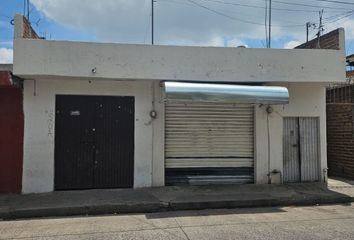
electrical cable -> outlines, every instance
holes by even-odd
[[[323,2],[332,3],[341,4],[354,5],[354,3],[346,2],[342,1],[330,0],[311,0],[314,1]]]
[[[197,6],[203,8],[216,14],[221,15],[228,18],[233,20],[251,24],[258,25],[264,25],[264,24],[252,21],[250,21],[239,18],[234,17],[222,12],[222,10],[219,10],[208,7],[193,0],[192,1],[186,0],[187,1],[191,3],[182,2],[171,0],[164,0],[160,2],[168,2],[180,4],[183,4],[191,6]],[[337,14],[323,19],[329,20],[330,19],[334,19],[337,17],[341,17],[338,19],[342,19],[342,15],[344,18],[348,16],[348,13],[351,13],[353,10],[349,11],[347,11],[343,13]],[[306,25],[304,24],[292,24],[288,25],[272,25],[275,27],[302,27]],[[221,1],[222,0],[199,0],[202,1],[214,2],[224,4],[239,5],[233,3]],[[267,8],[263,7],[259,6],[259,8],[265,9]],[[272,2],[282,2],[280,1],[272,0],[274,1]],[[264,0],[263,0],[259,0],[261,1],[268,2]],[[319,11],[315,11],[313,12],[317,12]],[[274,9],[273,7],[272,10]]]
[[[348,14],[332,20],[332,21],[325,22],[326,24],[330,23],[334,23],[338,21],[349,17],[353,15],[354,13],[354,11],[350,12],[352,13],[348,13]]]
[[[268,10],[268,1],[265,1],[265,17],[264,22],[265,28],[266,46],[268,46],[268,33],[267,24],[268,16],[267,18]]]
[[[246,23],[257,25],[264,25],[261,23],[259,23],[251,21],[245,20],[231,16],[226,14],[213,9],[206,6],[198,3],[192,0],[186,0],[193,4],[201,8],[203,8],[218,15],[223,16],[230,19]]]
[[[148,37],[148,32],[150,28],[151,20],[151,12],[149,12],[149,16],[148,25],[147,23],[146,29],[144,35],[144,45],[146,43],[147,35]]]
[[[216,3],[227,5],[230,5],[239,6],[251,8],[263,9],[266,7],[252,5],[236,3],[232,2],[228,2],[219,0],[202,0],[200,1],[204,1]],[[272,10],[283,11],[300,12],[318,12],[317,10],[299,9],[294,9],[282,8],[272,7]],[[266,0],[265,2],[267,2]]]
[[[324,19],[328,20],[338,18],[336,17],[341,17],[354,12],[354,10],[350,11],[348,11],[343,13],[334,15],[324,18]]]
[[[213,9],[202,4],[198,3],[193,0],[186,0],[189,2],[199,7],[207,10],[216,14],[230,19],[233,20],[241,22],[255,25],[259,25],[264,26],[264,23],[260,23],[251,21],[238,18],[228,15],[220,11]],[[304,24],[294,24],[292,25],[274,25],[272,26],[279,27],[302,27],[306,25]]]
[[[309,4],[295,3],[286,2],[277,0],[273,0],[273,2],[287,5],[302,6],[310,7],[315,8],[331,9],[344,10],[349,10],[346,8],[338,7],[322,6],[318,6]],[[264,0],[259,0],[262,1],[266,1]]]

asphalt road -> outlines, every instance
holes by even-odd
[[[155,240],[162,239],[236,239],[258,239],[262,240],[271,239],[331,239],[354,239],[354,204],[350,205],[334,205],[310,207],[255,208],[241,209],[230,209],[170,212],[147,214],[121,215],[43,219],[36,219],[9,221],[0,221],[0,239],[151,239]]]

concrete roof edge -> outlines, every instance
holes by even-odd
[[[13,64],[0,64],[0,71],[7,71],[12,72],[13,70]]]

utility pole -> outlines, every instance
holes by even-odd
[[[322,21],[323,13],[324,10],[322,9],[319,13],[319,23],[317,35],[317,48],[321,48],[320,43],[320,38],[323,32],[323,30],[324,30]]]
[[[27,18],[29,22],[30,20],[30,10],[29,7],[30,9],[29,3],[30,5],[29,0],[27,0]]]
[[[151,44],[154,45],[154,0],[151,0]]]
[[[269,18],[268,25],[269,23],[268,38],[269,38],[268,41],[268,48],[271,48],[271,0],[269,0]]]
[[[30,5],[29,0],[24,0],[23,3],[23,7],[24,5],[23,10],[23,15],[28,19],[26,20],[30,21],[29,16],[30,18],[29,3]]]

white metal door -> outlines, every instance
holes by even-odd
[[[226,168],[241,169],[245,168],[252,169],[253,175],[254,157],[254,107],[251,105],[246,105],[222,103],[204,103],[196,102],[194,103],[167,103],[165,113],[165,147],[166,169],[187,169]]]
[[[299,182],[318,181],[320,180],[319,147],[319,119],[316,117],[286,117],[282,120],[284,121],[283,153],[283,171],[284,173],[283,178],[284,182]]]

